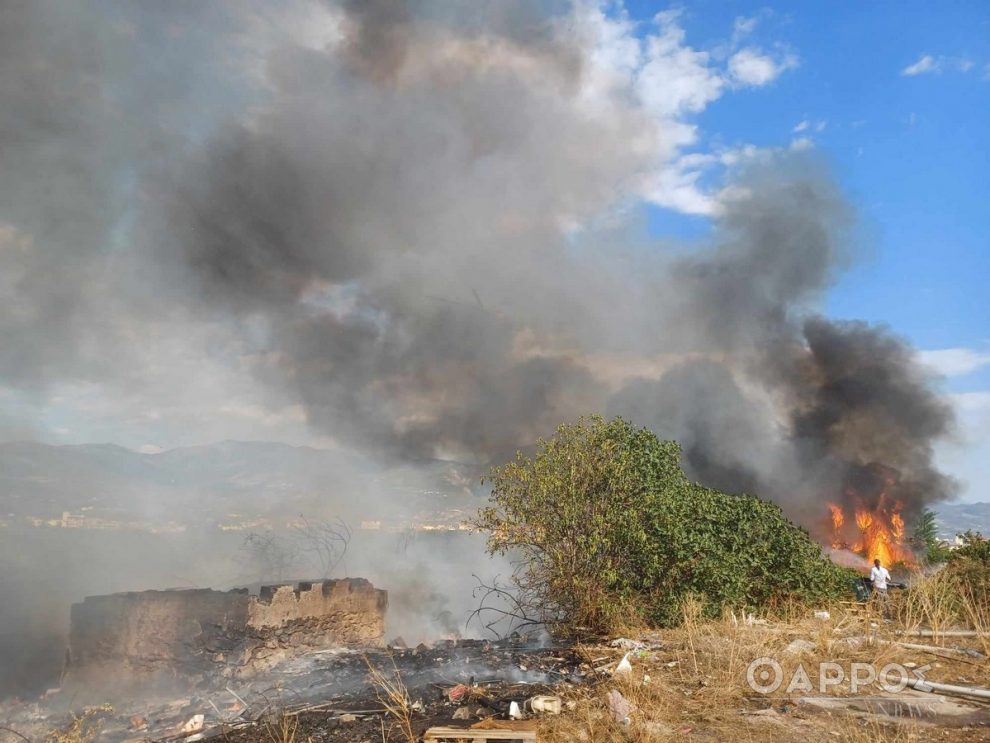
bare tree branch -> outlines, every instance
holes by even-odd
[[[314,557],[323,579],[329,578],[345,558],[353,533],[351,527],[339,517],[333,521],[309,521],[304,515],[300,515],[299,520],[293,527],[300,551]]]

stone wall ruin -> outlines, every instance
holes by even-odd
[[[263,673],[286,659],[320,648],[371,648],[383,645],[387,593],[363,579],[344,579],[262,587],[257,597],[244,588],[224,592],[206,589],[131,592],[89,597],[72,606],[64,686],[107,694],[161,691],[184,687],[216,677],[247,678]]]

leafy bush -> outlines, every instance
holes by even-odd
[[[978,532],[968,531],[960,535],[963,544],[958,548],[952,551],[949,556],[950,562],[959,562],[965,560],[972,560],[990,567],[990,541]]]
[[[750,496],[730,495],[689,482],[680,467],[680,448],[676,442],[662,440],[620,418],[609,421],[597,416],[559,427],[554,438],[539,441],[533,459],[518,453],[514,461],[490,471],[491,504],[480,511],[474,526],[488,532],[489,552],[512,556],[517,568],[511,579],[520,607],[558,632],[609,632],[634,619],[667,626],[679,621],[681,603],[690,595],[701,595],[708,612],[717,616],[725,606],[756,607],[782,599],[810,600],[836,596],[848,590],[848,573],[829,562],[805,532],[788,521],[777,506]]]

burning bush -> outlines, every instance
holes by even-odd
[[[521,617],[546,623],[554,630],[570,633],[580,629],[609,633],[632,619],[663,625],[677,623],[682,602],[691,594],[703,596],[708,611],[717,615],[726,605],[756,607],[781,599],[809,600],[837,595],[848,586],[846,573],[826,559],[807,533],[786,520],[778,507],[754,497],[730,495],[689,482],[680,467],[680,447],[620,418],[608,421],[596,416],[559,427],[554,438],[539,441],[533,459],[518,453],[514,461],[490,471],[491,505],[481,510],[474,525],[488,533],[489,552],[510,555],[517,565],[511,580]]]

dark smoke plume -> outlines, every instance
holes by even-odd
[[[699,479],[730,491],[746,490],[771,495],[805,523],[816,524],[825,501],[845,501],[848,481],[878,464],[897,474],[893,495],[909,515],[916,516],[925,504],[951,498],[957,485],[934,466],[933,443],[952,432],[953,416],[950,407],[933,391],[910,346],[885,329],[852,322],[835,323],[815,313],[812,304],[848,258],[851,212],[824,173],[806,164],[778,162],[756,166],[746,174],[743,196],[727,201],[715,247],[708,253],[683,260],[674,266],[679,317],[685,321],[687,345],[720,357],[682,362],[654,381],[639,380],[614,395],[611,409],[649,422],[655,430],[682,442],[689,468]]]
[[[854,215],[820,164],[788,153],[764,153],[739,168],[722,201],[712,245],[681,259],[639,257],[625,264],[587,234],[574,241],[558,227],[563,218],[583,219],[610,205],[602,186],[624,176],[625,138],[643,133],[639,110],[619,107],[613,117],[581,117],[582,72],[578,40],[549,31],[530,37],[445,23],[395,3],[348,6],[340,53],[283,48],[270,64],[271,94],[250,126],[229,126],[166,184],[165,238],[179,270],[189,270],[210,310],[260,320],[271,356],[259,373],[277,387],[294,389],[312,425],[357,446],[399,458],[453,457],[483,463],[495,461],[581,413],[608,407],[683,442],[691,474],[726,489],[759,491],[812,514],[840,492],[849,469],[878,461],[901,472],[901,493],[908,507],[949,496],[952,484],[934,469],[931,446],[948,429],[952,418],[919,371],[909,347],[880,328],[835,324],[815,315],[815,304],[851,256]],[[660,358],[651,378],[617,377],[601,371],[600,357],[611,354]]]
[[[621,413],[683,442],[691,474],[728,490],[753,490],[810,513],[842,487],[851,470],[876,463],[896,470],[908,510],[950,495],[954,486],[933,465],[932,446],[952,426],[949,410],[933,393],[907,345],[882,328],[831,323],[817,314],[821,296],[855,254],[855,216],[822,165],[806,154],[772,151],[739,155],[711,209],[717,224],[709,243],[671,254],[641,235],[630,212],[695,136],[685,118],[722,94],[726,79],[708,56],[685,47],[675,14],[661,14],[646,44],[592,5],[376,2],[290,4],[284,12],[251,7],[145,9],[94,3],[91,14],[25,2],[5,5],[0,90],[8,102],[0,116],[0,166],[24,179],[3,178],[0,258],[17,280],[0,285],[5,337],[0,372],[6,384],[40,390],[63,379],[117,385],[131,394],[176,348],[205,349],[261,381],[271,405],[299,405],[312,429],[350,446],[399,462],[448,457],[484,466],[589,410]],[[675,77],[692,64],[690,93]],[[69,27],[78,43],[58,41]]]

